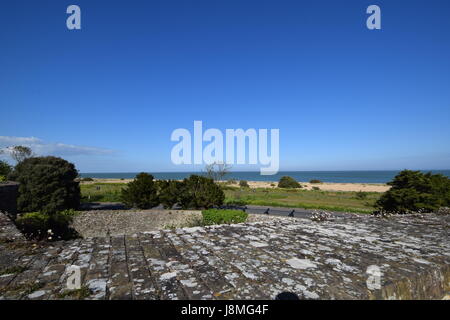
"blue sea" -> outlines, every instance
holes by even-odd
[[[283,176],[290,176],[301,182],[307,182],[313,179],[317,179],[324,182],[347,183],[386,183],[392,180],[400,171],[286,171],[270,176],[264,176],[257,172],[231,172],[225,176],[225,180],[231,179],[253,181],[277,181]],[[132,179],[139,173],[131,172],[129,173],[80,173],[80,177],[85,177],[111,179]],[[193,174],[205,174],[200,172],[149,172],[157,179],[166,179],[181,180]],[[431,170],[432,173],[440,173],[450,177],[450,170]],[[431,172],[430,171],[422,171],[424,172]]]

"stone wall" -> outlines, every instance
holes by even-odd
[[[319,223],[305,218],[280,218],[260,222],[151,231],[128,235],[119,235],[35,244],[0,243],[0,269],[16,266],[17,272],[0,276],[0,300],[35,299],[61,299],[61,293],[66,290],[67,265],[81,266],[82,286],[91,290],[87,299],[217,299],[260,300],[273,299],[283,292],[293,293],[300,299],[365,299],[441,299],[450,293],[450,239],[448,235],[450,215],[440,216],[432,214],[397,216],[386,218],[349,214],[341,217],[333,216]]]
[[[4,214],[5,213],[0,212],[0,243],[19,241],[20,240],[24,242],[25,238],[22,234],[17,228],[11,219]]]
[[[6,212],[10,217],[15,218],[17,211],[17,201],[19,184],[14,182],[8,182],[0,184],[0,211]]]

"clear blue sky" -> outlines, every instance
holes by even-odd
[[[35,146],[38,152],[56,154],[76,163],[81,172],[192,170],[191,167],[176,168],[170,162],[170,152],[175,143],[169,140],[175,128],[192,128],[194,120],[202,120],[206,128],[280,128],[280,162],[282,170],[446,169],[450,167],[450,0],[400,0],[378,1],[352,0],[332,1],[194,0],[128,1],[70,0],[39,1],[3,0],[0,5],[0,134],[0,147],[17,142]],[[69,31],[66,27],[66,7],[71,4],[80,5],[82,13],[82,31]],[[382,12],[382,30],[369,31],[366,27],[366,8],[372,4],[380,5]]]

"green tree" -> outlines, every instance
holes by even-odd
[[[182,189],[179,198],[179,202],[183,209],[206,209],[210,208],[214,206],[218,206],[222,205],[225,198],[225,195],[221,188],[211,179],[201,176],[195,175],[191,175],[190,177],[183,180]]]
[[[128,206],[132,207],[136,207],[140,209],[149,209],[154,207],[158,205],[159,201],[157,191],[157,186],[153,176],[147,173],[141,173],[136,176],[134,180],[128,183],[126,187],[122,189],[122,193],[121,197],[123,202]]]
[[[169,209],[179,202],[180,193],[182,192],[182,182],[174,180],[158,180],[159,198],[159,202],[163,205],[165,209]]]
[[[20,183],[19,190],[19,195],[17,203],[19,211],[24,212],[33,212],[40,211],[44,213],[49,214],[68,209],[77,209],[80,202],[80,192],[79,183],[74,180],[78,177],[78,173],[74,165],[63,159],[55,157],[36,157],[26,159],[18,163],[10,175],[10,179]]]
[[[0,160],[0,176],[2,176],[7,177],[12,171],[12,166],[9,165],[6,161]]]
[[[388,183],[391,187],[377,202],[377,206],[381,209],[386,211],[404,213],[411,211],[425,210],[426,211],[434,211],[441,207],[445,207],[450,205],[450,179],[440,174],[423,173],[419,171],[404,170],[397,175],[392,181]]]
[[[16,162],[17,163],[24,161],[24,160],[33,156],[33,152],[32,152],[31,148],[24,146],[15,146],[11,148],[10,147],[10,152],[11,156]]]

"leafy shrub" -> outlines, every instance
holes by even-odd
[[[388,183],[392,188],[383,194],[376,204],[380,209],[391,212],[404,213],[412,211],[434,211],[441,207],[446,207],[450,206],[450,179],[440,174],[432,174],[430,173],[424,174],[419,171],[404,170],[397,175],[392,181]]]
[[[246,221],[248,214],[245,212],[238,210],[228,210],[210,209],[202,211],[203,218],[205,225],[220,224],[224,224],[241,223]]]
[[[78,237],[76,231],[71,228],[70,225],[76,212],[72,210],[67,210],[50,214],[39,212],[27,213],[17,218],[15,222],[17,226],[25,235],[28,239],[43,240],[48,240],[52,241],[59,240],[70,240]]]
[[[84,177],[86,178],[81,178],[81,180],[79,181],[86,182],[90,182],[94,181],[94,179],[90,177]]]
[[[317,191],[321,190],[320,189],[319,187],[314,186],[313,185],[312,190]]]
[[[128,183],[126,187],[122,189],[121,199],[127,206],[131,207],[135,207],[141,209],[149,209],[154,207],[158,205],[159,201],[157,191],[157,186],[153,176],[147,173],[141,173],[136,176],[134,180]]]
[[[355,197],[360,200],[363,200],[367,198],[367,192],[359,191],[357,193],[356,191]]]
[[[313,179],[309,181],[311,182],[309,183],[314,184],[319,184],[323,182],[321,180]]]
[[[6,177],[12,172],[12,168],[6,161],[0,160],[0,176],[4,176],[6,181]]]
[[[283,176],[279,181],[278,186],[280,188],[301,188],[301,186],[296,180],[291,177],[287,176]]]
[[[179,203],[183,209],[206,209],[210,208],[214,206],[218,206],[222,205],[225,198],[225,195],[223,191],[212,179],[201,176],[195,175],[191,175],[190,177],[183,180],[182,187],[179,198]]]
[[[0,182],[4,182],[7,181],[6,177],[4,175],[0,175]]]
[[[249,188],[249,185],[247,181],[246,180],[242,180],[239,182],[239,186],[243,188]]]
[[[182,182],[174,180],[158,180],[159,198],[159,202],[163,205],[165,209],[169,209],[179,202],[180,194],[182,190]]]
[[[80,189],[79,184],[76,180],[78,173],[74,165],[63,159],[55,157],[37,157],[33,158],[28,158],[17,164],[10,176],[11,180],[19,182],[19,196],[17,202],[18,210],[22,212],[35,212],[40,211],[46,213],[53,213],[67,209],[77,209],[80,202]]]

